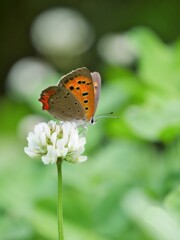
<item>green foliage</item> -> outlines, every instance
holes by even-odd
[[[120,240],[176,240],[180,239],[180,206],[179,202],[180,176],[179,172],[180,166],[180,71],[180,40],[170,46],[166,45],[150,30],[143,28],[134,28],[126,34],[134,45],[137,53],[136,70],[126,69],[121,67],[105,65],[102,68],[103,83],[101,96],[97,114],[100,114],[113,111],[120,118],[98,120],[95,125],[89,127],[87,138],[86,152],[89,160],[83,164],[75,165],[63,163],[64,207],[65,239],[70,240]],[[2,100],[2,107],[3,111],[2,118],[0,144],[1,159],[0,164],[0,187],[1,191],[0,204],[0,235],[2,240],[21,239],[33,240],[37,239],[52,240],[57,239],[56,212],[57,185],[56,166],[45,166],[40,162],[29,159],[22,150],[26,142],[18,137],[18,129],[21,121],[29,112],[42,114],[41,108],[37,101],[37,94],[41,92],[41,85],[37,90],[24,98],[24,103],[13,103],[7,97]]]

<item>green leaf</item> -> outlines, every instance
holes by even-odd
[[[180,90],[179,80],[180,78],[180,64],[176,57],[177,53],[173,48],[165,45],[157,36],[154,32],[146,28],[136,28],[130,31],[129,35],[135,43],[137,47],[139,54],[139,63],[138,74],[145,83],[164,92],[169,95],[172,96],[176,95],[179,96]]]

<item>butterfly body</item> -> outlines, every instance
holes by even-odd
[[[41,96],[39,100],[43,105],[43,110],[46,110],[54,117],[63,121],[73,121],[82,123],[89,122],[93,123],[94,114],[96,110],[100,92],[101,80],[99,73],[96,72],[90,73],[87,68],[83,67],[75,70],[64,76],[60,80],[57,86],[52,86],[42,91]]]

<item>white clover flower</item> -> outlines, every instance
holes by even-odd
[[[34,132],[29,132],[27,139],[28,143],[28,147],[25,147],[24,150],[27,155],[33,158],[37,157],[41,158],[44,164],[56,163],[58,159],[65,160],[69,162],[76,163],[82,162],[87,160],[87,156],[81,156],[85,149],[84,146],[86,143],[86,138],[79,135],[76,123],[72,122],[62,122],[58,123],[51,121],[47,123],[41,123],[37,124],[34,128]]]

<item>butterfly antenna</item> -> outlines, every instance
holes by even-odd
[[[96,118],[96,120],[102,118],[121,118],[118,116],[113,115],[114,113],[113,112],[109,112],[109,113],[98,115]]]

